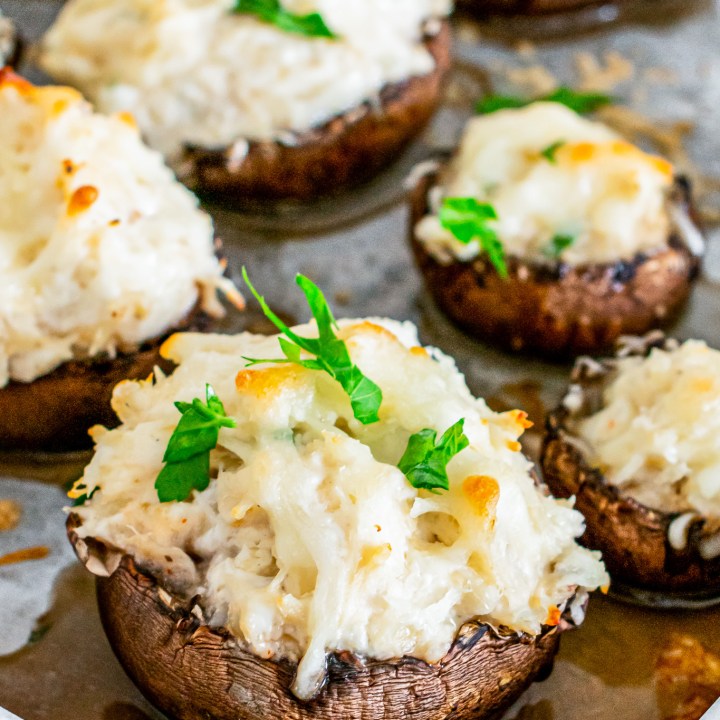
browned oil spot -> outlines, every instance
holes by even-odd
[[[36,546],[8,553],[0,557],[0,566],[15,564],[27,561],[43,559],[49,555],[50,549],[46,546]]]
[[[22,508],[20,504],[13,500],[7,499],[0,499],[0,532],[10,531],[18,526],[22,513]]]
[[[513,718],[513,720],[551,720],[555,717],[551,702],[547,700],[542,700],[539,702],[531,705],[527,705],[521,709],[518,715]]]
[[[144,711],[129,703],[119,702],[115,702],[103,709],[102,720],[151,720],[150,716],[145,713]]]

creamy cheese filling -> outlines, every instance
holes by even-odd
[[[248,15],[233,14],[234,0],[69,0],[45,39],[42,66],[55,77],[78,87],[104,111],[132,111],[149,143],[172,157],[186,144],[215,148],[230,146],[246,140],[275,140],[316,127],[335,116],[375,98],[384,85],[431,72],[435,63],[421,42],[426,22],[449,13],[451,0],[282,0],[283,7],[299,15],[318,11],[338,39],[309,38],[285,31]]]
[[[720,519],[720,351],[708,348],[704,342],[689,340],[674,350],[653,349],[647,358],[629,357],[618,360],[617,373],[605,391],[603,409],[580,422],[576,430],[592,450],[591,461],[602,469],[607,480],[648,506],[666,511],[693,510],[703,515]]]
[[[474,617],[536,635],[544,623],[553,624],[577,588],[595,588],[609,582],[598,554],[580,547],[575,540],[583,531],[583,519],[570,502],[547,497],[535,485],[517,439],[527,425],[524,412],[495,413],[472,395],[452,360],[436,350],[418,347],[415,327],[386,320],[341,322],[341,331],[354,361],[383,391],[379,422],[364,426],[354,419],[347,395],[328,374],[292,365],[245,367],[242,357],[277,357],[278,337],[181,334],[169,340],[163,351],[180,366],[171,376],[152,382],[127,382],[116,388],[113,404],[123,423],[117,430],[95,430],[96,453],[81,482],[96,495],[78,511],[82,519],[81,536],[100,538],[135,555],[146,567],[172,572],[172,581],[199,596],[213,624],[225,624],[261,658],[286,657],[300,662],[294,690],[301,697],[311,697],[324,673],[326,652],[345,650],[380,660],[409,655],[433,662],[443,658],[462,623]],[[190,502],[159,504],[154,486],[165,448],[179,417],[173,401],[202,397],[209,381],[238,427],[221,429],[218,448],[210,454],[214,478],[204,492],[195,492]],[[450,491],[438,494],[414,489],[396,466],[412,433],[431,427],[442,433],[462,417],[470,446],[449,462]],[[295,328],[300,335],[317,335],[314,325]]]
[[[415,234],[431,253],[443,262],[472,260],[482,252],[478,241],[463,244],[441,225],[438,210],[443,197],[470,197],[494,206],[499,219],[492,224],[507,254],[528,260],[555,261],[558,257],[567,264],[604,263],[631,259],[639,252],[654,252],[666,246],[671,228],[666,203],[673,181],[673,167],[665,160],[642,152],[602,124],[588,120],[557,103],[535,103],[525,108],[500,111],[472,119],[467,126],[459,148],[435,192],[431,192],[432,212],[418,223]],[[553,252],[555,237],[571,239],[562,253]]]
[[[11,380],[29,382],[69,360],[132,349],[176,326],[199,303],[209,314],[223,313],[215,295],[218,286],[234,292],[222,277],[222,268],[214,253],[212,220],[198,209],[196,198],[176,181],[160,155],[143,145],[131,118],[97,116],[76,91],[57,87],[36,88],[6,71],[0,75],[0,349],[0,388]]]

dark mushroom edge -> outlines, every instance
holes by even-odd
[[[146,379],[157,365],[168,374],[175,366],[160,356],[160,348],[164,340],[175,332],[183,330],[210,331],[213,320],[196,307],[184,320],[161,337],[150,340],[135,352],[119,353],[115,358],[101,357],[68,361],[49,373],[27,383],[11,381],[0,390],[0,450],[11,451],[59,452],[89,449],[93,444],[88,432],[93,425],[116,426],[119,420],[111,406],[112,391],[118,383],[127,379]]]
[[[678,228],[673,230],[665,247],[652,254],[639,253],[630,261],[572,266],[557,261],[544,263],[525,260],[511,256],[507,258],[509,278],[502,279],[483,254],[470,261],[454,261],[445,265],[433,257],[415,235],[415,226],[429,211],[428,194],[440,176],[441,169],[437,167],[419,177],[411,193],[410,240],[416,261],[437,304],[456,324],[480,339],[513,351],[535,353],[548,357],[563,358],[599,353],[610,349],[621,335],[639,335],[672,321],[684,304],[700,267],[700,255],[693,252]],[[693,231],[697,232],[688,180],[676,178],[670,203],[691,222]]]
[[[496,13],[507,15],[540,15],[580,10],[595,6],[608,5],[607,0],[458,0],[458,6],[477,15]],[[610,5],[618,5],[625,4],[626,0],[614,0]]]
[[[610,591],[630,600],[662,606],[702,606],[720,602],[720,521],[711,521],[694,512],[668,512],[644,505],[608,482],[600,469],[591,466],[587,457],[587,444],[572,431],[572,422],[597,412],[602,406],[603,391],[614,375],[615,359],[596,361],[589,358],[578,358],[572,374],[570,389],[562,404],[549,414],[541,454],[541,465],[545,482],[556,497],[568,498],[575,495],[577,508],[586,518],[586,530],[580,541],[585,547],[600,550],[613,581]],[[670,349],[678,345],[657,330],[644,338],[633,338],[620,345],[617,356],[646,355],[655,347]]]
[[[0,69],[4,66],[15,67],[19,64],[23,44],[14,22],[9,18],[2,16],[0,19]]]
[[[261,659],[245,649],[240,641],[224,628],[208,627],[196,598],[187,598],[168,589],[166,576],[161,581],[126,554],[93,538],[79,538],[76,531],[82,522],[77,514],[70,514],[67,523],[68,536],[80,561],[97,576],[97,594],[102,622],[111,645],[124,669],[150,702],[176,720],[195,720],[200,717],[218,720],[318,720],[342,717],[348,720],[392,719],[439,720],[443,718],[493,720],[500,716],[532,682],[545,679],[551,671],[562,632],[576,625],[572,615],[579,610],[581,623],[585,607],[579,596],[571,599],[557,627],[547,627],[536,637],[477,622],[466,623],[460,630],[449,653],[435,665],[409,657],[388,661],[365,660],[347,652],[329,654],[326,679],[314,699],[304,703],[290,693],[296,667],[292,662]]]
[[[380,93],[379,103],[368,101],[306,133],[292,135],[289,141],[249,142],[247,152],[241,159],[233,159],[232,147],[220,150],[187,146],[178,165],[180,179],[194,190],[243,203],[284,200],[307,201],[338,192],[369,179],[394,160],[401,151],[425,126],[439,105],[442,93],[442,81],[450,65],[451,32],[446,20],[431,20],[426,26],[436,25],[424,36],[424,44],[435,60],[435,69],[428,74],[385,86]]]

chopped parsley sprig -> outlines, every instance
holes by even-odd
[[[226,415],[223,404],[209,384],[206,384],[206,404],[196,397],[191,403],[176,401],[175,405],[182,415],[168,443],[163,460],[166,464],[156,479],[155,486],[160,502],[183,501],[189,497],[193,489],[201,491],[208,487],[210,479],[210,451],[217,446],[220,429],[236,427],[236,421]]]
[[[543,250],[543,254],[550,258],[557,259],[559,258],[564,250],[569,247],[575,242],[576,238],[571,235],[566,235],[558,234],[553,237],[549,245]]]
[[[460,419],[443,434],[439,442],[437,442],[437,431],[433,429],[424,429],[412,435],[409,439],[407,447],[398,465],[412,486],[418,489],[425,489],[435,493],[441,490],[449,490],[449,479],[447,473],[447,466],[449,461],[469,445],[469,440],[463,431],[464,419]]]
[[[296,282],[305,295],[318,328],[319,338],[305,338],[294,333],[269,307],[266,301],[256,290],[250,281],[246,269],[242,268],[242,275],[250,290],[260,305],[265,315],[280,331],[285,337],[278,337],[285,359],[260,359],[244,358],[250,366],[263,363],[293,363],[312,370],[324,371],[336,380],[347,393],[356,419],[366,426],[379,421],[379,410],[382,400],[382,390],[352,362],[346,343],[335,335],[334,329],[338,327],[322,291],[305,276],[297,274]],[[302,350],[314,356],[314,359],[301,359]]]
[[[576,91],[566,87],[561,87],[551,93],[537,98],[532,99],[503,95],[488,95],[477,102],[475,110],[479,114],[489,114],[504,109],[514,109],[521,108],[538,101],[555,102],[564,105],[579,114],[585,114],[593,112],[600,108],[613,102],[613,97],[601,93]]]
[[[312,13],[304,15],[299,15],[286,10],[281,4],[279,0],[236,0],[233,9],[233,13],[253,15],[262,21],[272,24],[284,31],[309,37],[326,38],[334,39],[338,36],[332,32],[319,13]]]
[[[566,141],[562,140],[558,140],[545,148],[539,154],[546,159],[549,163],[553,164],[557,164],[556,154],[560,148],[566,145]]]
[[[508,273],[503,246],[496,232],[488,223],[498,218],[495,210],[492,205],[480,202],[473,198],[467,197],[444,198],[439,214],[441,226],[451,232],[457,240],[464,244],[468,244],[474,240],[478,240],[482,249],[487,255],[489,260],[497,271],[499,276],[504,279],[508,279]]]

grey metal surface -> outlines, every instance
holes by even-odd
[[[415,163],[438,150],[452,147],[478,93],[491,82],[499,90],[517,90],[512,69],[543,66],[568,85],[578,85],[577,53],[585,52],[603,61],[611,50],[632,62],[633,76],[612,90],[622,101],[656,120],[659,125],[685,120],[695,124],[686,144],[696,173],[720,178],[720,3],[700,2],[694,11],[673,23],[618,25],[581,38],[556,39],[546,44],[518,49],[493,38],[513,33],[495,23],[482,28],[465,20],[457,22],[456,65],[447,103],[430,129],[397,164],[374,182],[355,192],[305,208],[274,209],[265,213],[243,213],[209,204],[235,276],[244,263],[272,306],[290,319],[306,319],[302,296],[292,281],[296,272],[303,272],[322,285],[339,316],[385,315],[417,322],[423,339],[455,356],[473,391],[491,399],[496,406],[524,406],[536,421],[560,396],[569,368],[504,354],[474,341],[448,323],[425,293],[406,244],[407,222],[403,181]],[[22,569],[23,577],[32,578],[32,591],[0,568],[0,627],[5,626],[5,603],[21,604],[26,618],[40,613],[45,602],[52,605],[42,638],[0,661],[0,704],[28,720],[113,720],[160,717],[136,691],[112,655],[98,621],[91,579],[76,564],[63,568],[68,556],[57,544],[62,533],[61,495],[53,485],[0,480],[0,499],[22,490],[24,503],[32,507],[23,526],[35,539],[49,531],[50,540],[32,540],[32,545],[52,543],[55,553]],[[687,632],[720,653],[720,611],[691,613],[642,610],[595,597],[584,628],[565,637],[556,670],[548,681],[533,686],[507,717],[516,720],[575,720],[580,717],[602,720],[652,720],[659,717],[652,680],[656,653],[673,632]],[[720,238],[713,230],[704,274],[673,333],[681,337],[701,337],[720,347]],[[61,4],[48,0],[0,0],[1,9],[16,19],[27,37],[37,39]],[[5,471],[50,482],[72,478],[79,464],[35,458],[35,465],[17,457],[5,463]],[[229,316],[224,329],[260,328],[265,324],[253,306],[245,316]],[[61,574],[53,595],[47,587],[48,572],[39,563],[49,562]],[[711,191],[702,200],[709,212],[720,207]],[[538,437],[531,435],[528,450],[533,450]],[[22,625],[15,614],[9,624]],[[42,79],[31,67],[29,76]]]

